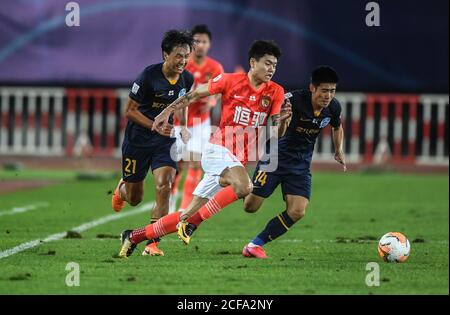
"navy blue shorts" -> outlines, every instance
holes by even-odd
[[[158,168],[165,166],[169,166],[177,170],[177,163],[171,158],[171,149],[174,142],[169,141],[166,143],[160,144],[156,146],[146,147],[133,146],[132,144],[124,142],[122,146],[122,177],[125,182],[139,182],[144,180],[147,175],[149,168],[153,171]]]
[[[260,161],[255,170],[252,181],[253,183],[253,194],[264,198],[268,198],[272,194],[279,184],[281,184],[281,186],[283,197],[286,195],[296,195],[304,197],[309,200],[311,196],[311,185],[312,177],[309,168],[301,170],[295,169],[297,170],[280,170],[280,168],[273,172],[268,172],[260,171]]]

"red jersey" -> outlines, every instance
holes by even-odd
[[[253,150],[258,139],[257,135],[262,126],[266,125],[268,117],[279,114],[281,106],[284,101],[284,89],[279,85],[271,81],[264,83],[256,91],[252,86],[246,73],[223,73],[209,81],[208,88],[211,94],[222,93],[222,109],[220,125],[211,139],[211,143],[221,145],[230,150],[243,164],[247,163],[250,153],[256,154]]]
[[[212,78],[213,78],[224,72],[222,65],[217,61],[207,56],[202,64],[198,66],[191,57],[185,69],[190,72],[194,76],[194,80],[193,91],[199,86],[197,85],[205,84]],[[203,122],[210,117],[210,111],[202,112],[203,106],[210,100],[206,97],[190,105],[188,109],[188,115],[187,126],[190,127],[194,125]],[[176,121],[176,125],[179,125],[179,121]],[[194,117],[196,119],[194,124]]]

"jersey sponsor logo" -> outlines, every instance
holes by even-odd
[[[319,127],[322,128],[326,127],[330,122],[331,120],[331,118],[327,117],[323,119],[320,124]]]
[[[185,95],[186,93],[186,89],[184,88],[180,90],[178,96],[179,97],[181,97]]]
[[[300,121],[308,122],[312,121],[309,119],[305,119],[307,118],[300,117]]]
[[[155,92],[155,97],[160,97],[164,96],[164,92],[157,92],[156,94]]]
[[[217,82],[218,81],[222,78],[222,74],[220,74],[214,78],[213,81],[213,82]]]
[[[150,107],[154,108],[158,108],[159,109],[164,108],[168,105],[164,103],[153,102],[152,106]]]
[[[233,98],[238,99],[242,99],[245,97],[234,94]]]
[[[140,87],[137,83],[133,83],[132,89],[131,92],[136,95]]]
[[[263,112],[253,112],[249,109],[245,107],[240,106],[236,106],[233,121],[234,122],[240,125],[245,126],[250,126],[256,128],[264,124],[265,121],[267,116],[267,113]]]
[[[271,102],[271,98],[268,96],[263,96],[261,100],[261,106],[264,108],[268,108],[270,106]]]

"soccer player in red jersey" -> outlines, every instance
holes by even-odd
[[[187,144],[183,143],[178,131],[180,127],[176,126],[177,144],[181,153],[181,158],[187,165],[187,174],[183,189],[183,193],[179,211],[184,211],[192,200],[192,193],[200,181],[203,173],[201,167],[200,160],[203,147],[208,143],[211,136],[211,128],[210,111],[216,104],[220,96],[216,95],[202,98],[189,106],[187,123],[187,127],[191,136]],[[212,34],[206,25],[197,25],[192,28],[191,33],[194,40],[194,51],[185,69],[194,76],[194,84],[193,89],[195,89],[201,84],[206,84],[212,78],[216,77],[223,72],[223,67],[219,62],[208,56],[208,52],[211,46]],[[170,212],[176,211],[176,197],[182,173],[178,172],[172,187],[171,198]],[[179,125],[178,119],[174,119],[174,124]]]
[[[261,40],[253,43],[249,51],[249,57],[250,69],[248,73],[222,74],[209,81],[208,85],[201,86],[177,100],[167,107],[155,118],[154,127],[159,128],[166,125],[169,118],[175,110],[179,110],[188,106],[200,98],[216,94],[222,94],[222,113],[220,125],[211,140],[203,151],[201,164],[205,174],[193,193],[194,197],[185,211],[170,214],[143,228],[123,231],[121,236],[122,246],[119,253],[119,257],[127,257],[131,255],[138,243],[178,231],[179,237],[185,244],[189,243],[191,234],[200,223],[235,201],[246,196],[252,192],[252,183],[244,166],[248,161],[252,139],[239,132],[239,126],[248,130],[260,129],[267,124],[269,117],[272,125],[277,126],[279,122],[283,122],[292,115],[290,106],[285,106],[280,115],[280,110],[284,101],[284,91],[281,86],[271,81],[276,69],[281,52],[278,46],[274,42]]]

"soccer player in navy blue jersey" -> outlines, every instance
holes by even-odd
[[[292,117],[284,136],[278,141],[278,166],[275,171],[269,172],[264,170],[264,165],[269,163],[273,156],[265,162],[259,161],[253,177],[253,192],[247,196],[244,202],[244,210],[251,213],[256,212],[261,206],[264,200],[272,194],[278,185],[281,185],[282,192],[286,205],[286,210],[269,221],[264,229],[248,244],[244,248],[242,253],[245,257],[268,258],[262,246],[279,237],[288,231],[290,227],[303,218],[311,196],[311,178],[310,167],[316,140],[322,129],[331,124],[335,151],[334,159],[342,165],[344,171],[346,171],[346,165],[342,147],[344,136],[341,120],[341,107],[335,96],[338,80],[338,74],[329,66],[320,66],[312,74],[309,90],[291,91],[290,100],[292,107]]]
[[[156,188],[156,199],[155,206],[152,212],[152,222],[167,214],[169,205],[169,198],[172,184],[176,174],[177,167],[174,145],[176,138],[171,136],[173,120],[171,115],[168,126],[152,131],[154,119],[170,104],[191,90],[194,80],[193,76],[185,69],[193,48],[193,39],[190,33],[177,30],[171,30],[165,33],[161,46],[164,62],[147,66],[133,83],[126,106],[125,114],[128,119],[122,149],[122,177],[112,197],[112,208],[118,212],[123,208],[126,202],[133,206],[137,205],[143,200],[144,181],[150,168],[153,174]],[[180,131],[182,139],[186,143],[189,138],[189,133],[186,128],[187,112],[184,108],[177,114],[181,127]],[[143,254],[156,255],[163,255],[162,251],[157,247],[159,239],[149,241]]]

